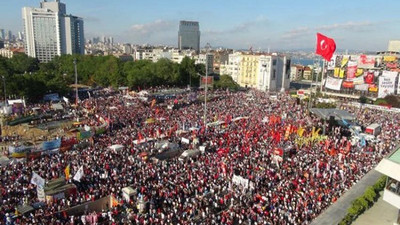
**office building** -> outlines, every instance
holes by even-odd
[[[0,29],[0,39],[4,40],[5,38],[5,33],[4,29]]]
[[[22,15],[24,27],[25,39],[25,50],[27,55],[36,58],[42,62],[49,62],[56,56],[64,54],[84,54],[84,47],[85,43],[84,38],[84,28],[83,19],[72,15],[67,15],[66,10],[66,5],[57,0],[51,2],[45,1],[40,2],[40,8],[24,7],[22,10]]]
[[[196,51],[198,53],[200,49],[200,36],[199,23],[194,21],[180,21],[178,35],[178,46],[179,50],[188,49],[192,49]]]

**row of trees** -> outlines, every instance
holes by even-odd
[[[29,100],[34,102],[38,101],[47,93],[52,93],[56,92],[62,95],[66,95],[70,91],[69,85],[74,83],[75,79],[74,67],[73,60],[77,60],[78,80],[79,83],[91,86],[111,87],[127,86],[133,89],[150,87],[159,85],[184,86],[188,85],[195,86],[199,86],[200,76],[205,74],[205,66],[202,64],[195,64],[194,60],[187,57],[184,58],[180,64],[171,61],[167,59],[162,59],[156,62],[146,60],[123,62],[113,56],[70,55],[65,55],[54,58],[50,63],[40,63],[34,58],[29,57],[24,54],[16,54],[11,59],[0,57],[0,77],[4,76],[6,84],[6,91],[7,95],[23,96]],[[232,87],[236,89],[237,85],[229,76],[221,76],[221,81],[216,82],[216,88]],[[2,88],[1,88],[1,96],[5,95]]]

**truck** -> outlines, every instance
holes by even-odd
[[[376,136],[380,134],[381,132],[381,126],[379,124],[375,123],[372,124],[367,127],[366,126],[365,133],[370,134]]]

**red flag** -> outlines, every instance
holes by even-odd
[[[143,137],[141,133],[139,131],[138,136],[138,142],[140,143],[143,139]]]
[[[336,49],[336,45],[334,40],[323,35],[319,33],[317,33],[317,37],[316,54],[320,55],[329,62],[331,58]]]

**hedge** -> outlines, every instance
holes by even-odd
[[[385,186],[386,182],[386,176],[381,176],[375,184],[367,188],[363,195],[359,197],[352,202],[352,206],[347,210],[347,214],[346,215],[339,224],[340,225],[351,225],[353,221],[357,219],[358,216],[368,209],[373,206],[374,203],[378,200],[379,196],[379,192],[383,190]]]

